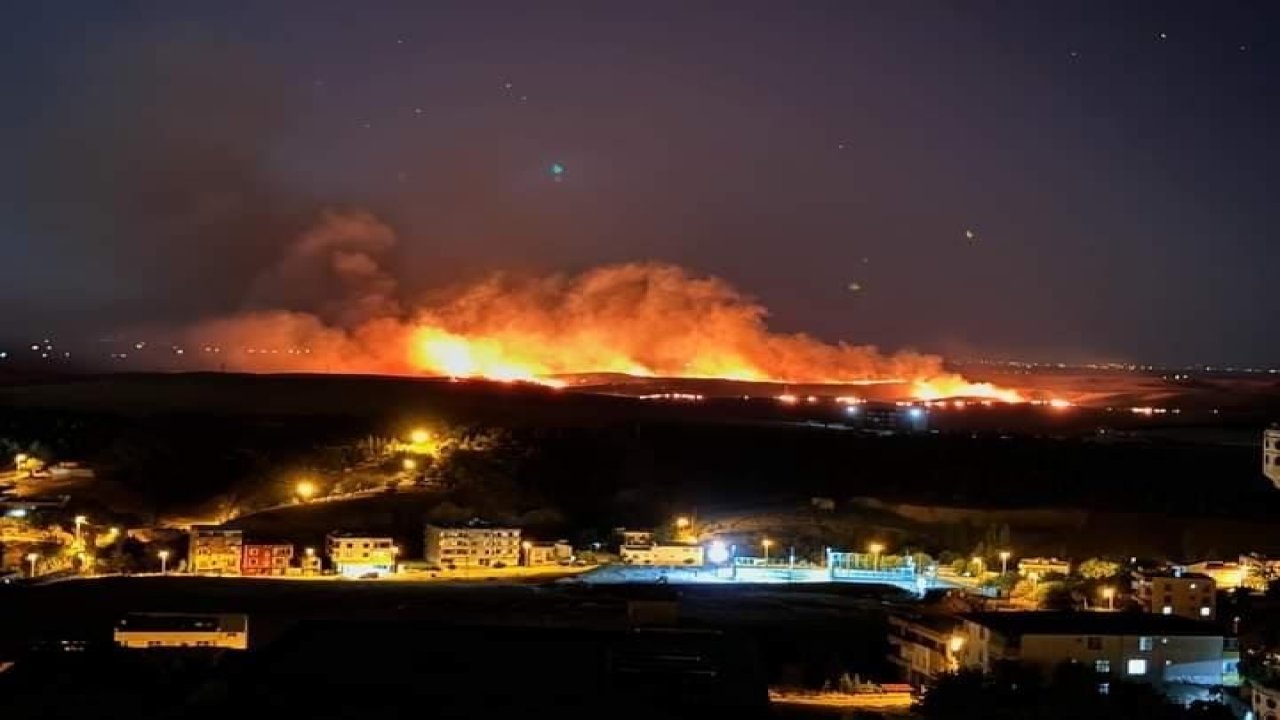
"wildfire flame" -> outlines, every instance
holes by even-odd
[[[590,373],[797,383],[907,383],[918,399],[966,396],[1013,402],[1023,399],[1014,391],[972,382],[945,370],[940,357],[910,352],[883,354],[873,347],[823,342],[807,335],[770,332],[766,309],[722,280],[666,264],[638,263],[603,266],[575,275],[524,277],[501,275],[439,292],[419,303],[406,303],[384,259],[396,243],[393,231],[366,213],[331,214],[294,244],[279,266],[259,279],[257,303],[274,309],[249,312],[204,323],[191,331],[193,345],[228,347],[219,364],[252,371],[283,358],[260,350],[265,347],[303,348],[307,351],[287,355],[288,369],[444,376],[558,384],[557,376]],[[299,296],[297,288],[318,292],[318,297]],[[257,353],[237,352],[237,348],[259,348]]]

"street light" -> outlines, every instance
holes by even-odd
[[[316,490],[314,483],[307,480],[302,480],[297,483],[295,487],[295,492],[300,499],[305,502],[313,496]]]
[[[161,571],[162,575],[167,575],[167,560],[170,554],[168,550],[160,550],[157,554],[161,562]]]
[[[84,515],[78,515],[74,517],[75,531],[75,538],[77,545],[82,544],[82,526],[87,523],[87,517]]]
[[[773,541],[767,537],[762,540],[762,545],[764,552],[764,564],[768,566],[769,556],[769,548],[773,545]]]
[[[1008,550],[999,552],[999,557],[1001,561],[1001,575],[1007,574],[1007,567],[1008,561],[1011,556],[1011,552],[1007,551]]]
[[[521,547],[524,552],[524,565],[527,567],[531,566],[531,555],[532,543],[526,540],[521,543]]]
[[[418,428],[411,431],[410,438],[411,442],[416,445],[421,445],[427,443],[430,439],[430,434],[426,429]]]
[[[675,523],[676,527],[681,530],[687,529],[690,525],[690,521],[688,517],[682,516],[676,518]]]
[[[873,557],[873,570],[879,571],[879,558],[884,549],[883,543],[873,542],[869,544],[868,549]]]
[[[412,471],[416,469],[418,465],[416,460],[409,458],[405,458],[402,462],[403,469],[406,471]]]
[[[1114,606],[1115,588],[1109,586],[1101,588],[1101,594],[1108,602],[1108,610],[1114,610]]]
[[[981,577],[985,572],[985,559],[979,556],[975,556],[970,559],[972,563],[978,566],[978,576]]]
[[[30,566],[30,577],[35,577],[36,573],[36,563],[39,559],[39,555],[33,552],[26,555],[25,558]]]
[[[26,453],[19,453],[14,456],[15,471],[22,471],[29,457]]]

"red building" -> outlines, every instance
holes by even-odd
[[[243,548],[242,563],[242,575],[285,575],[290,565],[293,555],[293,546],[286,544],[245,544]]]

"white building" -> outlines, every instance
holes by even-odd
[[[198,615],[170,613],[134,613],[126,616],[117,623],[114,632],[114,640],[118,646],[131,649],[154,648],[216,648],[245,650],[248,646],[248,616],[241,614]]]
[[[648,545],[622,545],[620,553],[622,562],[635,565],[662,566],[700,566],[705,563],[704,548],[699,545],[675,544],[650,544]]]
[[[964,620],[960,633],[961,665],[989,672],[995,663],[1004,660],[1020,661],[1049,671],[1062,662],[1082,663],[1096,670],[1101,684],[1116,679],[1153,684],[1176,683],[1211,686],[1224,684],[1225,657],[1223,632],[1213,624],[1170,615],[1140,613],[1027,611],[971,613],[959,616]]]
[[[1273,484],[1276,488],[1280,488],[1280,425],[1274,425],[1264,431],[1263,440],[1263,473]]]
[[[426,525],[424,538],[425,558],[429,564],[455,568],[519,566],[521,560],[522,544],[520,528],[495,526],[477,519],[460,525]]]
[[[889,633],[888,637],[889,649],[888,658],[891,663],[899,667],[905,681],[917,687],[930,685],[942,674],[954,672],[960,668],[960,654],[964,646],[964,638],[958,632],[963,621],[952,615],[933,613],[922,613],[909,616],[892,614],[888,617]]]
[[[369,536],[360,534],[332,533],[327,537],[327,554],[336,573],[345,577],[360,578],[370,576],[381,577],[395,572],[398,549],[391,537]]]

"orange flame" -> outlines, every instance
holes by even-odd
[[[967,380],[946,371],[940,357],[909,352],[885,354],[870,346],[824,342],[803,334],[770,331],[766,309],[722,280],[663,264],[639,263],[604,266],[575,275],[520,277],[500,275],[438,293],[423,303],[406,302],[385,260],[397,241],[393,231],[366,213],[331,213],[297,242],[274,268],[258,280],[255,305],[273,308],[210,321],[192,330],[189,345],[226,349],[208,360],[224,368],[256,371],[309,370],[393,374],[415,374],[561,384],[556,376],[593,373],[811,384],[909,383],[918,399],[966,396],[1011,402],[1023,400],[1017,392]]]

